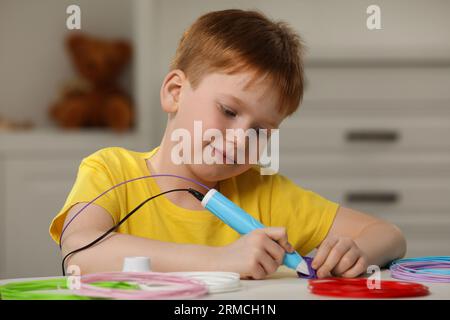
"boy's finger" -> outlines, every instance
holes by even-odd
[[[280,244],[278,241],[278,243],[283,249],[284,250],[287,252],[291,253],[291,252],[295,251],[295,250],[289,242],[287,242],[283,244]]]
[[[257,280],[265,278],[267,274],[264,267],[260,264],[258,264],[254,270],[252,270],[251,274],[251,278],[253,279],[257,279]]]
[[[358,260],[360,256],[358,249],[353,247],[343,256],[342,257],[333,270],[333,274],[338,276],[342,274],[353,267]]]
[[[270,227],[263,229],[266,234],[273,240],[274,240],[287,251],[289,251],[290,250],[288,241],[287,236],[286,229],[283,227]]]
[[[312,267],[316,270],[322,266],[322,265],[325,261],[329,253],[334,246],[337,242],[337,238],[329,238],[322,242],[322,243],[319,247],[317,252],[312,262]]]
[[[339,242],[332,248],[332,249],[329,254],[322,266],[317,270],[318,277],[322,277],[331,272],[335,267],[344,255],[349,251],[351,247],[346,245],[345,243]]]
[[[295,249],[288,241],[288,247],[287,251],[291,253],[295,251]]]
[[[260,264],[264,270],[265,272],[264,277],[276,271],[279,265],[269,254],[265,254],[260,260]]]
[[[269,238],[267,238],[267,242],[264,244],[264,248],[269,255],[275,260],[276,260],[279,265],[282,263],[284,256],[285,252],[284,248],[280,246],[280,245]]]
[[[351,269],[348,270],[342,274],[342,277],[348,278],[352,278],[356,277],[365,272],[366,272],[364,260],[362,257],[360,257]]]

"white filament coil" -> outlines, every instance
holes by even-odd
[[[238,273],[228,272],[217,272],[213,271],[211,272],[168,272],[167,274],[190,278],[202,282],[206,285],[208,289],[208,293],[220,293],[236,291],[241,289],[240,276]],[[149,291],[157,289],[151,286],[145,285],[140,285],[141,289]],[[166,288],[169,290],[171,288]],[[161,288],[158,288],[159,291]]]

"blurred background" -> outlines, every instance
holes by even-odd
[[[417,0],[273,1],[139,0],[133,1],[111,0],[70,1],[52,0],[0,0],[0,278],[59,275],[61,258],[57,245],[51,241],[48,231],[50,221],[61,208],[74,182],[81,159],[102,147],[119,146],[138,151],[147,151],[159,144],[167,118],[160,109],[159,90],[182,33],[198,16],[209,11],[230,8],[257,9],[274,19],[286,21],[301,34],[308,48],[305,58],[307,85],[304,100],[299,111],[285,122],[280,130],[281,152],[280,171],[305,188],[311,189],[345,206],[361,210],[396,223],[404,232],[408,241],[408,256],[450,254],[450,21],[450,0]],[[115,105],[122,112],[132,111],[134,122],[121,124],[100,115],[88,127],[70,120],[93,116],[77,99],[94,90],[101,91],[106,86],[120,88],[120,98]],[[102,73],[102,59],[114,61],[117,67],[109,82],[98,85],[72,63],[81,56],[94,59],[86,63],[101,63],[97,71]],[[65,11],[71,4],[81,8],[81,32],[100,40],[83,40],[90,46],[68,46],[66,39],[77,31],[67,29],[66,23],[70,14]],[[377,4],[381,10],[381,30],[368,30],[366,23],[368,17],[367,6]],[[133,50],[130,59],[116,53],[125,46],[117,43],[126,44]],[[89,52],[90,47],[100,48]]]

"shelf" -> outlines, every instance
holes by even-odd
[[[59,153],[62,151],[71,151],[96,150],[104,147],[117,146],[132,148],[141,148],[146,145],[142,138],[142,135],[135,131],[120,134],[112,131],[97,129],[84,129],[75,131],[63,130],[55,128],[40,128],[31,130],[14,132],[0,132],[0,153],[6,153],[10,155],[14,153],[19,154],[30,152],[43,151]]]

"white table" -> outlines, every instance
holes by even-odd
[[[263,280],[241,280],[242,287],[240,291],[207,295],[200,299],[213,300],[219,299],[228,300],[293,300],[316,299],[341,299],[339,298],[327,297],[311,294],[307,288],[308,281],[304,279],[299,279],[294,271],[283,266],[281,266],[278,271]],[[421,283],[429,287],[430,293],[428,296],[412,298],[409,299],[427,299],[450,300],[450,284],[446,283]],[[10,282],[43,279],[48,279],[53,277],[46,277],[44,278],[33,278],[11,279],[0,280],[0,285]],[[383,270],[381,273],[381,279],[386,280],[396,280],[391,278],[389,270]]]
[[[281,265],[277,272],[263,280],[241,280],[243,288],[239,291],[227,293],[218,294],[207,296],[202,299],[247,299],[262,300],[266,299],[281,300],[294,300],[317,299],[343,299],[341,298],[327,297],[311,294],[307,288],[308,284],[308,280],[298,278],[295,271]],[[435,299],[450,300],[450,283],[421,283],[428,287],[430,292],[428,296],[412,298],[410,299]],[[390,277],[390,270],[383,270],[381,273],[381,280],[397,280]]]

